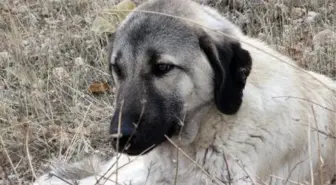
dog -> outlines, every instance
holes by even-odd
[[[99,184],[172,185],[204,185],[227,184],[241,185],[262,184],[302,184],[306,183],[323,184],[330,183],[336,168],[336,82],[326,76],[301,68],[289,57],[278,52],[260,40],[243,34],[241,29],[212,8],[189,0],[149,0],[139,6],[125,18],[111,38],[108,52],[111,75],[116,89],[116,104],[109,131],[113,137],[112,144],[118,154],[105,163],[95,162],[100,168],[94,168],[91,176],[77,179],[77,184]],[[34,184],[66,184],[63,179],[76,180],[76,171],[85,169],[87,165],[77,165],[77,168],[56,168],[51,172],[57,176],[43,175]],[[70,178],[64,178],[70,172],[75,174]]]

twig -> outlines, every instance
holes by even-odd
[[[148,185],[147,184],[149,177],[149,176],[151,172],[150,172],[153,165],[153,164],[152,160],[151,162],[147,170],[148,170],[145,183],[144,185]]]
[[[332,133],[327,133],[321,130],[317,129],[315,129],[316,131],[326,136],[331,138],[336,139],[336,135],[330,134]]]
[[[52,176],[54,176],[67,184],[72,185],[73,185],[73,184],[62,178],[52,173],[49,174]]]
[[[292,98],[293,99],[297,99],[305,101],[311,103],[327,110],[332,112],[336,113],[336,110],[331,109],[327,107],[321,105],[317,103],[307,99],[299,97],[289,96],[276,96],[271,98],[284,98],[288,99]]]
[[[226,168],[228,172],[228,179],[229,177],[228,181],[229,185],[231,185],[231,174],[227,159],[226,160],[226,156],[224,152],[223,155],[226,166]]]
[[[134,135],[139,124],[142,118],[144,111],[145,107],[145,103],[147,102],[143,101],[142,104],[143,105],[142,108],[141,113],[139,119],[135,125],[134,124],[135,128],[133,131],[131,135],[128,139],[125,145],[125,146],[120,153],[122,153],[125,149],[131,140],[131,139]],[[118,143],[119,141],[119,139],[121,135],[119,131],[119,129],[121,117],[120,113],[119,112],[118,125],[118,134],[115,134],[118,136],[117,141]],[[115,163],[111,165],[108,170],[104,173],[103,177],[111,170],[116,163]],[[154,145],[150,147],[143,152],[146,152],[153,147],[154,147]],[[122,107],[123,107],[124,100],[122,101],[121,110],[119,111],[122,111]],[[102,178],[102,177],[95,183],[97,184]],[[117,145],[117,152],[118,154],[118,150],[119,148],[117,143]],[[121,155],[120,154],[118,158],[117,156],[117,160],[119,160],[119,159]],[[117,168],[118,170],[118,167]]]
[[[122,112],[123,108],[124,100],[121,101],[121,107],[118,116],[118,131],[116,135],[117,135],[116,152],[119,153],[119,140],[122,135],[120,132],[121,124]],[[107,179],[105,176],[114,166],[115,165],[116,165],[116,169],[118,169],[118,161],[121,155],[121,152],[117,157],[116,162],[110,166],[110,167],[103,175],[100,179],[99,178],[95,184],[98,184],[102,177],[106,178],[104,183],[106,183],[110,176]],[[130,137],[127,141],[124,148],[122,149],[122,153],[123,152],[125,148],[128,144],[129,143],[131,138],[135,132],[135,130],[134,129]],[[118,175],[117,173],[119,172],[116,172],[116,183],[118,183]]]
[[[25,145],[26,153],[28,161],[29,166],[31,170],[32,174],[35,179],[37,179],[37,177],[34,169],[32,163],[32,158],[29,151],[29,124],[27,123],[23,124],[25,125],[25,130],[26,134],[25,141]]]
[[[10,178],[9,177],[8,173],[7,172],[7,171],[4,166],[0,165],[2,167],[5,177],[8,181],[10,184],[10,185],[14,185]]]
[[[308,184],[303,184],[295,181],[289,180],[288,179],[289,182],[299,185],[306,185]],[[286,179],[273,175],[270,175],[270,176],[275,178],[278,179],[285,181]]]
[[[117,166],[118,161],[121,156],[121,154],[119,154],[118,156],[117,154],[116,161],[116,162],[112,164],[106,172],[97,180],[96,181],[95,185],[98,185],[99,181],[103,179],[104,178],[105,178],[105,182],[103,183],[106,183],[109,178],[106,178],[105,175],[113,168],[116,163]],[[117,136],[117,141],[116,146],[117,144],[117,152],[118,154],[119,146],[119,138],[121,137],[120,132],[120,128],[121,112],[123,111],[120,111],[118,117],[118,133],[116,134]],[[122,100],[122,105],[123,105],[124,100],[123,102]],[[116,183],[118,183],[117,180]],[[122,110],[122,106],[121,107]],[[118,166],[117,167],[118,169]]]
[[[322,172],[323,164],[323,160],[321,155],[320,144],[320,140],[318,132],[316,135],[317,135],[317,145],[318,149],[319,165],[320,181],[320,185],[323,185],[323,176]],[[314,109],[313,106],[311,106],[314,118],[315,125],[317,130],[318,130],[317,120],[316,118],[316,114]]]
[[[243,165],[239,163],[239,160],[234,158],[234,156],[231,155],[231,157],[235,159],[235,160],[238,165],[244,172],[247,176],[252,182],[252,184],[260,184],[255,182],[254,181],[251,177],[249,173],[248,173]],[[266,184],[260,180],[264,185]]]
[[[321,134],[331,138],[334,139],[336,139],[336,135],[332,134],[333,133],[328,133],[319,129],[312,127],[313,131],[316,131]],[[308,126],[310,125],[304,124],[301,125]]]
[[[76,132],[71,141],[70,145],[67,149],[65,153],[65,157],[66,155],[68,159],[69,159],[73,153],[73,149],[71,153],[71,150],[70,150],[75,144],[76,139],[77,139],[79,134],[81,133],[83,133],[79,130],[83,128],[84,121],[85,121],[90,109],[91,109],[91,107],[93,103],[91,101],[87,109],[81,122],[78,127],[77,126]]]
[[[15,167],[14,166],[14,165],[10,157],[10,155],[9,155],[3,140],[2,136],[0,136],[0,140],[3,147],[3,149],[10,164],[12,169],[13,169],[15,175],[18,181],[19,185],[20,185],[22,184],[21,179],[20,179]]]
[[[124,100],[122,100],[121,105],[121,106],[118,117],[118,135],[120,136],[121,132],[120,133],[121,125],[121,119],[123,110]],[[119,151],[119,143],[120,137],[119,137],[117,139],[116,148],[117,154]],[[118,183],[118,170],[116,170],[116,183]],[[117,160],[116,163],[116,169],[118,169],[118,165],[119,167],[118,162],[120,160]]]
[[[308,134],[308,149],[309,159],[310,169],[311,181],[311,185],[315,184],[314,183],[314,174],[313,169],[312,158],[311,143],[311,121],[309,121]]]
[[[145,153],[152,149],[155,145],[152,145],[152,146],[148,148],[139,154],[138,156],[131,160],[127,163],[123,165],[118,168],[115,169],[118,170],[128,165],[139,158]],[[113,172],[111,175],[114,174]]]
[[[179,162],[179,151],[176,147],[176,172],[175,174],[174,185],[178,184],[177,183],[178,174]]]
[[[295,164],[295,165],[291,170],[285,181],[286,182],[282,185],[286,185],[287,183],[288,181],[289,183],[289,180],[293,172],[297,167],[297,166],[305,161],[306,160],[303,160],[299,162]]]
[[[115,175],[115,171],[116,171],[128,165],[139,158],[142,155],[154,147],[156,145],[152,145],[152,146],[148,148],[138,155],[138,156],[131,160],[127,163],[123,165],[118,168],[115,168],[117,169],[108,176],[110,177],[105,177],[106,174],[107,176],[107,174],[113,167],[116,163],[112,164],[110,168],[101,176],[95,184],[96,185],[98,184],[100,180],[104,178],[105,180],[106,178],[105,184],[107,181],[108,180],[114,182],[116,182],[109,179],[114,173]],[[121,153],[118,158],[117,156],[117,159],[118,161],[121,156]]]

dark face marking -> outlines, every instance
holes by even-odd
[[[158,93],[149,80],[145,81],[143,86],[136,85],[134,88],[125,86],[121,86],[120,91],[121,92],[119,97],[117,97],[118,101],[117,108],[112,119],[110,130],[110,133],[114,134],[118,133],[118,129],[120,128],[120,132],[122,136],[119,140],[115,139],[112,142],[115,149],[119,148],[119,152],[127,153],[129,155],[134,155],[145,154],[151,151],[151,147],[159,145],[166,140],[165,136],[171,137],[176,132],[180,115],[182,103],[172,94],[164,96]],[[145,87],[147,93],[141,93],[140,97],[139,99],[139,94]],[[141,99],[147,100],[144,103]],[[147,150],[147,152],[143,153],[143,152]]]

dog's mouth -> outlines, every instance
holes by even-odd
[[[119,153],[124,153],[131,156],[148,154],[150,152],[158,146],[167,140],[166,137],[171,137],[177,133],[177,127],[173,124],[166,132],[162,132],[162,128],[160,129],[153,129],[146,131],[148,132],[142,131],[141,132],[141,127],[138,131],[134,131],[129,137],[125,137],[116,135],[113,135],[111,139],[111,143],[114,150]]]

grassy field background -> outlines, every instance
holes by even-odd
[[[89,85],[95,82],[109,82],[104,40],[91,31],[91,25],[96,16],[104,9],[116,3],[116,1],[99,0],[95,1],[83,0],[0,0],[0,178],[0,184],[27,184],[47,169],[51,159],[63,161],[68,160],[74,160],[93,153],[98,153],[104,156],[111,155],[112,151],[107,141],[107,130],[113,110],[113,87],[106,93],[98,95],[91,94],[88,90]],[[234,4],[224,0],[214,1],[210,0],[206,1],[198,0],[218,8],[225,15],[240,26],[246,34],[257,37],[265,41],[283,53],[295,58],[301,66],[327,75],[336,79],[336,2],[332,0],[319,1],[315,0],[255,0],[251,1],[237,0]]]

